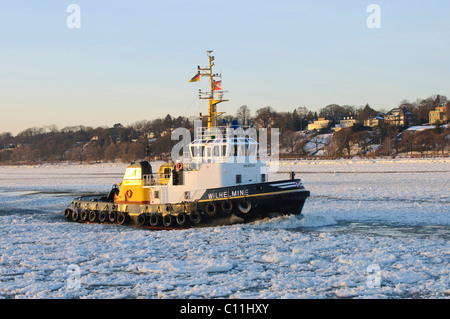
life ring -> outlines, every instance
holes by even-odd
[[[118,212],[117,217],[117,221],[119,225],[121,225],[125,224],[127,220],[127,216],[126,213],[122,212]]]
[[[246,214],[250,211],[252,206],[250,201],[248,200],[242,200],[238,202],[238,208],[241,213]]]
[[[149,221],[150,225],[154,227],[158,226],[160,221],[159,215],[155,213],[151,213],[153,214],[150,214]]]
[[[176,165],[176,169],[179,171],[181,171],[183,168],[183,163],[182,162],[178,162]]]
[[[186,224],[187,220],[186,214],[182,212],[180,213],[178,213],[176,217],[176,221],[179,226],[184,226]]]
[[[189,216],[190,221],[195,224],[199,224],[201,222],[202,216],[201,218],[201,213],[198,211],[194,211],[190,213]]]
[[[233,208],[233,204],[231,200],[224,200],[226,201],[222,201],[221,206],[222,211],[226,212],[230,212]]]
[[[91,222],[95,222],[97,218],[97,211],[93,210],[92,209],[89,213],[89,221]]]
[[[206,206],[206,213],[210,216],[212,217],[213,216],[216,214],[217,208],[214,202],[209,202]]]
[[[131,198],[133,194],[132,190],[130,189],[128,189],[125,194],[126,199],[127,198]]]
[[[164,214],[162,221],[164,226],[168,227],[172,225],[173,220],[172,215],[168,214],[166,214],[165,216]]]
[[[146,215],[143,213],[142,213],[138,215],[137,221],[138,225],[142,226],[145,225],[146,221]]]

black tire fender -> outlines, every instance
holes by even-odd
[[[163,224],[165,227],[169,227],[171,226],[173,222],[173,218],[171,214],[167,214],[163,216],[162,220]]]
[[[252,207],[251,202],[248,200],[247,200],[243,199],[245,200],[240,200],[238,203],[238,208],[240,212],[244,214],[248,214],[250,211]]]
[[[108,216],[108,212],[106,210],[102,210],[98,215],[98,221],[102,223],[103,223],[107,220]]]
[[[158,226],[160,222],[160,218],[158,214],[154,213],[150,214],[149,220],[149,224],[154,227]]]
[[[178,213],[176,217],[176,221],[179,226],[185,226],[187,222],[187,217],[185,213],[181,212],[182,213]]]
[[[211,217],[215,215],[217,211],[217,208],[215,203],[213,202],[208,202],[206,206],[206,213]]]
[[[97,211],[93,210],[92,210],[89,212],[89,216],[88,217],[90,222],[95,222],[98,216]]]
[[[137,221],[138,225],[142,226],[145,225],[147,217],[146,219],[146,217],[145,213],[142,213],[138,215]]]
[[[74,209],[72,212],[71,216],[73,221],[78,221],[79,217],[80,216],[79,211],[78,209]]]
[[[113,210],[108,213],[108,218],[109,222],[113,223],[114,222],[115,222],[117,216],[117,212]]]
[[[189,216],[190,221],[194,224],[199,224],[201,221],[202,217],[200,212],[198,211],[194,211],[190,213]]]
[[[231,200],[224,200],[223,202],[222,200],[221,207],[222,211],[227,213],[231,211],[233,208],[233,204]]]
[[[67,219],[71,218],[72,210],[68,208],[67,207],[64,211],[64,217]]]
[[[81,221],[85,221],[88,220],[89,214],[89,210],[87,209],[83,209],[80,214],[80,217]]]
[[[127,216],[128,216],[126,213],[122,212],[118,212],[116,218],[119,225],[123,225],[126,224],[127,220]]]

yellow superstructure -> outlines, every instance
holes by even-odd
[[[120,188],[120,192],[114,199],[114,203],[134,203],[145,204],[149,203],[150,198],[149,192],[144,189],[144,184],[143,175],[149,173],[143,171],[147,169],[140,163],[129,165],[126,170],[124,176],[122,183],[119,184]],[[150,174],[151,172],[151,166],[150,168]]]
[[[122,182],[119,183],[120,189],[119,193],[114,197],[114,203],[121,204],[129,203],[138,204],[150,204],[150,193],[147,186],[162,185],[167,185],[172,173],[174,166],[172,162],[164,163],[160,165],[157,174],[152,174],[151,166],[146,161],[129,165],[126,169]],[[143,178],[146,174],[147,179]]]

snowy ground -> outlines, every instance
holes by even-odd
[[[272,174],[271,179],[286,179],[288,171],[296,171],[312,195],[305,204],[303,217],[286,217],[242,225],[171,231],[151,231],[123,226],[69,223],[62,216],[62,211],[76,195],[88,192],[106,192],[121,179],[125,166],[115,164],[0,167],[0,298],[381,298],[450,298],[450,159],[436,159],[352,160],[281,162],[278,170],[285,173]],[[78,268],[79,273],[69,271]]]

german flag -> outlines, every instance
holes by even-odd
[[[200,79],[200,72],[198,73],[193,77],[188,81],[190,82],[198,82]]]

